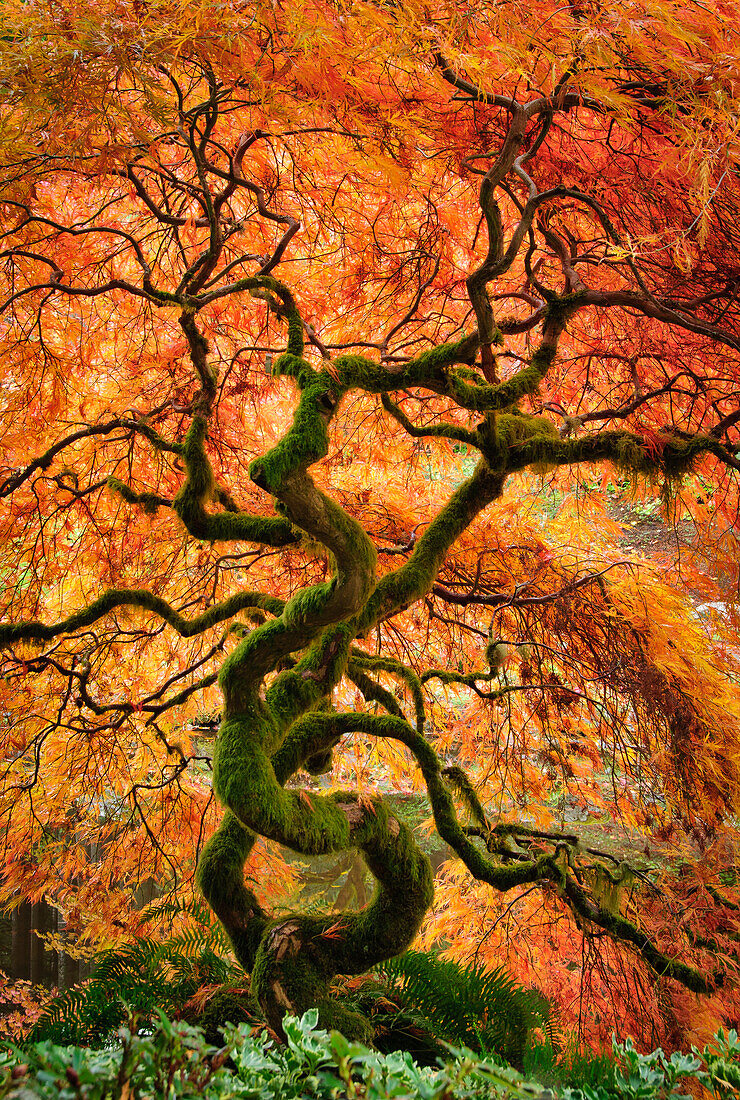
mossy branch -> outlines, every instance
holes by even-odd
[[[452,495],[418,541],[412,554],[406,563],[382,579],[358,618],[357,634],[364,636],[382,619],[421,599],[431,588],[451,546],[481,511],[501,494],[505,479],[499,474],[492,472],[486,463],[481,460],[473,473]]]
[[[205,448],[207,421],[204,416],[196,415],[188,431],[183,446],[183,453],[188,479],[176,495],[172,506],[190,534],[203,541],[247,541],[269,546],[279,547],[297,543],[301,537],[288,520],[281,517],[254,516],[244,512],[208,513],[204,505],[211,499],[220,495]]]
[[[325,372],[317,373],[298,355],[289,352],[280,359],[280,370],[295,377],[302,391],[290,430],[271,451],[250,465],[251,480],[275,494],[286,516],[300,529],[323,544],[330,552],[337,567],[330,581],[304,589],[287,602],[279,622],[257,630],[225,663],[220,680],[226,701],[226,714],[252,704],[257,683],[286,655],[306,648],[327,628],[335,626],[340,633],[326,641],[328,654],[334,646],[336,653],[330,659],[317,648],[297,669],[281,675],[270,690],[270,707],[281,731],[315,698],[315,689],[308,688],[308,681],[321,682],[323,693],[339,678],[348,653],[349,635],[342,641],[343,624],[362,610],[375,584],[377,554],[363,527],[315,485],[305,468],[327,454],[327,425],[337,405],[336,381]]]
[[[489,701],[495,701],[515,693],[535,689],[541,691],[548,685],[526,683],[522,684],[509,684],[491,691],[486,691],[478,687],[479,682],[495,679],[500,671],[496,668],[485,671],[474,671],[468,674],[439,669],[426,670],[422,675],[421,679],[424,684],[435,678],[445,685],[458,684],[471,688],[480,698]]]
[[[450,766],[443,769],[442,774],[448,783],[458,794],[467,807],[475,822],[484,830],[491,830],[484,809],[475,789],[465,771],[460,766]]]
[[[417,733],[405,719],[394,715],[374,715],[356,712],[341,714],[317,714],[309,716],[314,730],[323,730],[322,738],[337,737],[349,732],[362,732],[374,736],[397,740],[409,749],[419,766],[426,784],[437,828],[441,836],[460,857],[474,876],[502,891],[533,882],[562,877],[562,871],[549,854],[536,859],[505,866],[491,862],[470,839],[458,820],[455,808],[444,774],[444,768],[436,752],[425,738]],[[308,716],[300,721],[309,721]]]
[[[144,589],[109,589],[85,608],[56,623],[46,624],[39,621],[28,621],[0,624],[0,644],[9,645],[19,641],[44,641],[88,627],[117,608],[128,607],[155,614],[173,628],[182,637],[187,638],[195,636],[248,608],[260,608],[278,616],[283,608],[283,602],[277,598],[258,592],[247,592],[239,593],[213,606],[203,613],[191,619],[186,619],[165,600]]]
[[[539,464],[555,466],[607,460],[612,463],[622,472],[634,477],[662,477],[668,482],[678,480],[692,469],[699,457],[704,454],[711,454],[731,467],[735,460],[717,439],[709,435],[687,436],[667,429],[649,440],[625,430],[609,430],[566,440],[544,435],[537,435],[523,441],[513,441],[507,450],[506,472],[514,472]]]
[[[352,651],[351,667],[373,671],[384,671],[394,676],[405,684],[411,695],[414,706],[417,732],[423,735],[425,720],[425,703],[422,685],[422,681],[414,670],[396,658],[370,655],[355,647]]]
[[[207,847],[198,879],[246,965],[251,963],[256,932],[261,936],[252,965],[252,985],[273,1027],[279,1029],[286,1008],[303,1009],[326,1002],[329,982],[335,973],[361,973],[376,962],[404,949],[416,933],[433,896],[432,872],[427,857],[418,849],[409,830],[391,815],[382,800],[360,800],[355,792],[336,792],[325,796],[283,789],[284,774],[323,741],[317,740],[316,726],[324,716],[316,712],[304,716],[278,750],[276,761],[282,765],[280,776],[268,755],[272,724],[266,706],[254,695],[251,708],[222,722],[214,760],[214,789],[231,812]],[[371,904],[359,913],[313,918],[299,915],[265,925],[240,877],[250,834],[258,833],[305,854],[324,854],[358,847],[379,884]],[[227,866],[228,875],[219,875],[220,864]],[[329,726],[328,741],[334,736]]]
[[[467,371],[448,371],[448,392],[458,405],[469,410],[492,412],[508,409],[523,397],[536,393],[539,385],[555,358],[555,346],[545,343],[533,354],[529,364],[505,381],[494,385],[476,382]]]
[[[45,470],[50,467],[54,459],[62,450],[80,440],[108,434],[117,429],[122,428],[142,434],[159,450],[178,454],[182,454],[182,445],[167,441],[148,425],[144,418],[134,419],[120,417],[104,423],[81,428],[54,444],[20,470],[15,472],[0,483],[0,498],[8,496],[27,480],[38,470]]]
[[[334,685],[338,683],[347,665],[350,645],[354,635],[350,623],[341,623],[324,630],[310,646],[293,668],[279,674],[266,693],[266,704],[277,727],[283,732],[290,729],[295,719],[325,699]]]
[[[157,494],[146,491],[138,493],[132,489],[124,482],[112,476],[107,479],[108,488],[120,496],[128,504],[141,506],[146,514],[155,515],[159,507],[172,507],[173,503],[170,499],[162,497]]]
[[[332,364],[332,371],[337,384],[344,390],[357,389],[380,394],[385,408],[412,434],[422,432],[426,435],[445,436],[475,445],[475,434],[453,424],[444,423],[423,429],[415,428],[402,412],[386,395],[391,392],[412,388],[422,388],[452,398],[460,407],[473,411],[498,411],[508,408],[524,396],[535,392],[554,360],[557,341],[552,321],[540,346],[533,354],[529,364],[503,383],[489,384],[478,372],[459,365],[467,364],[468,368],[474,363],[478,342],[477,332],[458,341],[431,348],[403,365],[388,369],[364,356],[350,355],[338,357]]]
[[[274,771],[278,782],[283,785],[313,757],[328,754],[328,764],[331,759],[331,751],[341,739],[342,734],[334,729],[331,723],[325,721],[326,713],[313,712],[304,715],[293,724],[283,742],[271,758]],[[307,768],[313,774],[317,774],[316,770]]]
[[[307,372],[300,378],[304,384],[291,427],[274,447],[265,455],[253,461],[250,467],[250,478],[260,487],[276,496],[288,474],[305,469],[326,455],[328,448],[328,423],[337,406],[341,395],[334,383],[312,373],[313,377],[307,376]]]
[[[346,390],[355,388],[378,394],[416,387],[426,388],[442,394],[447,392],[447,372],[450,367],[462,363],[473,364],[479,344],[478,334],[475,332],[459,340],[428,349],[406,363],[387,368],[366,357],[358,355],[342,355],[332,362],[332,367],[339,382]]]
[[[367,675],[355,661],[351,660],[348,665],[346,671],[347,678],[358,688],[366,702],[376,702],[380,705],[390,714],[403,720],[407,720],[403,710],[393,693]]]
[[[183,445],[166,439],[157,432],[143,419],[139,419],[135,421],[124,421],[122,425],[144,436],[157,451],[179,455],[183,454]]]
[[[572,876],[568,875],[565,881],[564,896],[574,913],[584,921],[606,931],[616,939],[634,947],[655,973],[675,980],[693,992],[704,994],[712,993],[723,984],[724,976],[723,971],[717,971],[709,978],[695,968],[670,957],[658,948],[638,926],[619,914],[614,914],[594,903]]]
[[[217,391],[217,373],[215,367],[208,361],[209,345],[196,323],[194,307],[184,308],[178,320],[188,343],[191,361],[201,383],[201,391],[194,401],[199,412],[209,416]]]
[[[444,669],[432,668],[422,673],[421,680],[424,685],[434,678],[446,685],[457,684],[475,688],[477,682],[485,680],[491,681],[498,673],[490,671],[476,671],[469,673],[462,673]]]

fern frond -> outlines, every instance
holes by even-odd
[[[36,1040],[50,1039],[56,1042],[95,1045],[106,1038],[123,1021],[128,1006],[135,1008],[140,1015],[148,1016],[160,1009],[170,1016],[179,1016],[202,987],[234,986],[244,981],[244,971],[222,952],[211,927],[200,926],[164,941],[143,937],[104,952],[98,956],[91,976],[85,985],[65,992],[51,1000],[37,1022],[30,1037]]]
[[[527,1035],[535,1027],[541,1027],[547,1032],[551,1024],[551,1013],[548,1003],[539,992],[526,989],[515,981],[501,968],[490,970],[474,965],[463,966],[435,955],[418,952],[408,952],[380,965],[376,970],[397,987],[402,1008],[437,1037],[453,1045],[466,1046],[478,1051],[495,1053],[516,1064],[521,1062]]]

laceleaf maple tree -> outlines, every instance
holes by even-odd
[[[136,921],[130,892],[145,879],[174,892],[192,875],[224,927],[271,1024],[314,1004],[342,1027],[354,1024],[328,992],[336,974],[359,974],[412,942],[433,902],[430,862],[372,784],[379,772],[426,789],[437,829],[472,877],[506,897],[536,889],[589,935],[610,934],[657,974],[706,993],[730,977],[735,963],[724,939],[734,912],[706,861],[700,896],[717,912],[713,936],[679,936],[655,915],[666,893],[632,889],[634,871],[619,857],[579,839],[571,818],[611,815],[634,827],[686,834],[705,848],[731,825],[739,804],[737,658],[731,621],[737,584],[738,359],[736,137],[738,41],[730,7],[633,0],[609,11],[599,3],[379,5],[106,3],[6,3],[2,18],[4,496],[4,897],[48,895],[97,942]],[[661,498],[675,520],[690,511],[699,537],[664,578],[626,557],[603,503],[607,479],[625,477]],[[286,873],[267,841],[309,855],[359,850],[377,886],[368,906],[320,915],[269,909]],[[708,630],[684,590],[725,605]],[[326,790],[303,778],[334,771]],[[200,729],[219,723],[213,752]]]

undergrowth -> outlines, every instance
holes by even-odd
[[[241,967],[228,957],[219,929],[206,925],[200,925],[166,941],[142,938],[102,953],[97,957],[89,980],[50,999],[27,1037],[31,1040],[100,1047],[134,1010],[141,1023],[154,1023],[162,1012],[168,1016],[199,1025],[210,1042],[219,1042],[220,1028],[228,1021],[235,1023],[261,1021],[261,1013],[249,990],[248,979]]]
[[[678,1085],[685,1077],[712,1089],[718,1100],[740,1094],[740,1044],[735,1033],[719,1034],[714,1045],[688,1055],[638,1054],[629,1041],[600,1056],[565,1041],[545,997],[514,982],[504,971],[445,961],[432,954],[410,952],[381,964],[374,973],[336,987],[335,996],[353,1011],[362,1012],[372,1027],[374,1050],[318,1030],[315,1011],[285,1025],[288,1046],[274,1045],[241,971],[227,956],[216,928],[200,927],[165,941],[141,939],[100,955],[89,982],[52,999],[26,1039],[0,1056],[0,1069],[6,1069],[0,1100],[94,1100],[200,1096],[298,1100],[380,1100],[384,1098],[442,1100],[504,1096],[572,1100],[663,1100],[684,1095]]]
[[[98,1050],[39,1042],[0,1051],[0,1100],[195,1100],[362,1100],[604,1100],[691,1100],[683,1089],[703,1086],[719,1100],[729,1100],[740,1088],[740,1045],[736,1033],[718,1034],[712,1046],[699,1053],[665,1055],[660,1050],[640,1056],[630,1044],[614,1044],[615,1069],[612,1084],[553,1090],[489,1059],[464,1048],[449,1047],[445,1061],[434,1068],[417,1065],[407,1052],[383,1054],[348,1040],[339,1033],[318,1030],[316,1009],[300,1018],[286,1017],[283,1023],[287,1043],[278,1045],[267,1029],[253,1035],[246,1024],[226,1026],[221,1048],[206,1043],[202,1030],[180,1021],[173,1023],[160,1013],[154,1026],[143,1026],[134,1014],[117,1030],[113,1042]]]
[[[496,1054],[517,1067],[522,1068],[526,1044],[534,1029],[539,1029],[552,1041],[555,1037],[555,1026],[549,1003],[539,991],[526,989],[510,977],[502,967],[490,971],[483,966],[467,965],[445,960],[433,954],[411,951],[380,964],[375,972],[390,985],[390,998],[396,1000],[408,1020],[440,1043],[465,1046],[479,1053]]]

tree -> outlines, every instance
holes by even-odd
[[[422,777],[439,832],[475,879],[505,894],[535,887],[552,897],[585,929],[610,933],[660,974],[699,992],[714,989],[733,961],[708,962],[709,941],[677,948],[651,920],[653,898],[615,898],[629,868],[583,844],[548,806],[555,791],[640,825],[688,830],[706,846],[739,807],[737,664],[730,627],[718,619],[713,640],[677,589],[624,561],[602,505],[609,470],[650,488],[676,517],[692,507],[701,537],[679,580],[732,602],[737,580],[738,360],[736,137],[737,34],[729,7],[632,0],[614,12],[594,3],[501,5],[267,4],[15,4],[3,13],[4,482],[4,564],[6,896],[49,894],[66,910],[68,922],[100,931],[128,923],[130,887],[148,876],[174,889],[198,852],[197,879],[275,1029],[286,1011],[318,1004],[327,1018],[352,1027],[327,991],[335,974],[359,974],[412,942],[433,900],[430,863],[379,794],[345,783],[369,750],[392,770]],[[308,855],[359,849],[378,886],[368,907],[336,914],[269,913],[271,851],[254,849],[259,837]],[[545,534],[532,505],[542,488],[568,496]],[[220,712],[213,758],[185,722]],[[328,770],[346,785],[320,794],[299,777]],[[694,473],[711,483],[715,509],[698,516]],[[724,921],[731,902],[705,883]]]

